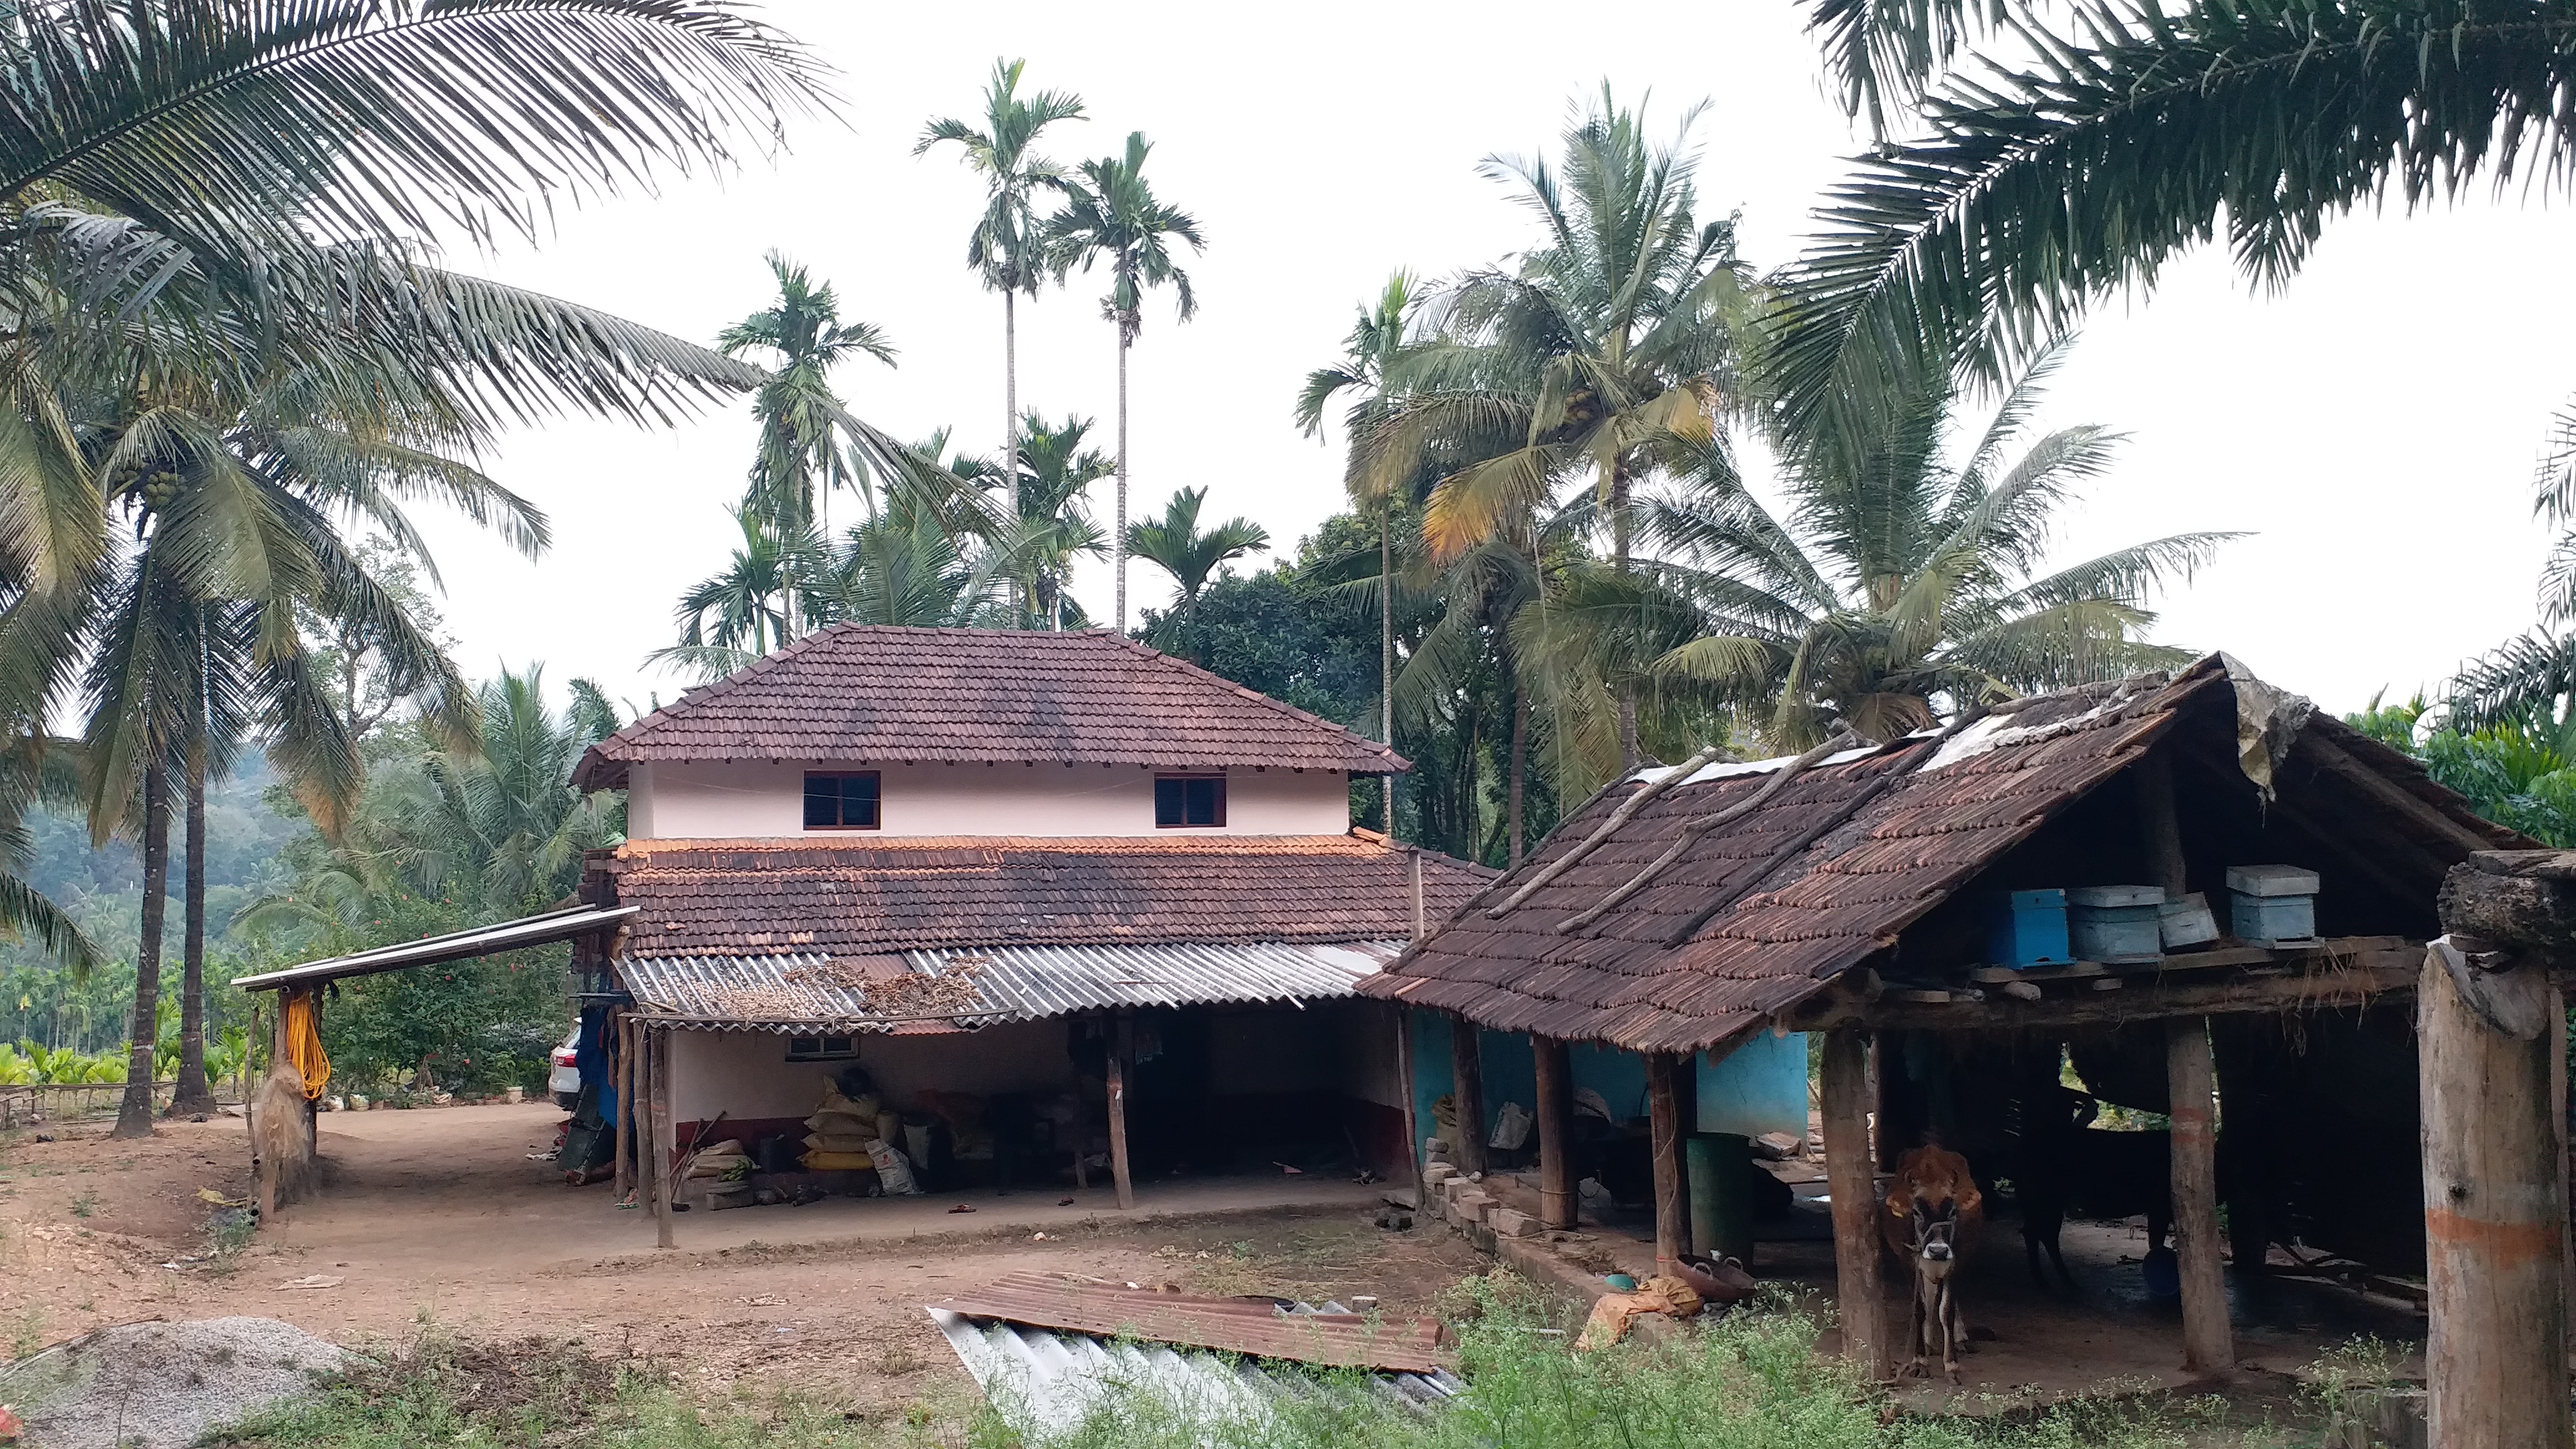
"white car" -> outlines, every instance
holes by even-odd
[[[558,1106],[568,1112],[576,1110],[582,1085],[578,1064],[579,1024],[575,1023],[561,1044],[552,1050],[549,1090]]]

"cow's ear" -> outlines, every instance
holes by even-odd
[[[1891,1194],[1886,1202],[1888,1214],[1894,1218],[1903,1219],[1909,1217],[1910,1203],[1903,1194]]]

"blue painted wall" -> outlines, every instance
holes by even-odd
[[[1777,1131],[1803,1136],[1807,1125],[1807,1046],[1802,1033],[1778,1038],[1763,1032],[1713,1063],[1703,1052],[1696,1065],[1695,1130],[1754,1136]],[[1648,1114],[1644,1058],[1636,1053],[1592,1043],[1578,1043],[1568,1049],[1574,1087],[1598,1093],[1617,1121],[1643,1120]],[[1423,1137],[1436,1131],[1435,1101],[1454,1090],[1452,1018],[1432,1010],[1411,1012],[1414,1110]],[[1487,1031],[1481,1033],[1481,1065],[1487,1118],[1482,1129],[1488,1139],[1504,1102],[1535,1107],[1534,1053],[1528,1036]],[[1413,1144],[1418,1159],[1422,1143]]]

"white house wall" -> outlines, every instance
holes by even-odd
[[[996,1024],[973,1033],[860,1036],[856,1063],[869,1072],[883,1101],[908,1106],[925,1087],[981,1095],[1072,1090],[1077,1083],[1067,1049],[1065,1021]],[[787,1062],[788,1037],[764,1031],[683,1031],[670,1034],[672,1119],[684,1123],[708,1122],[721,1111],[733,1122],[806,1117],[819,1105],[826,1082],[852,1062]]]
[[[1165,832],[1153,824],[1153,770],[1130,766],[1001,765],[725,764],[659,762],[630,766],[629,833],[635,839],[848,838],[853,832],[803,830],[803,773],[809,768],[880,770],[882,827],[866,838],[983,836],[1080,837],[1204,834],[1311,836],[1342,835],[1348,830],[1348,777],[1341,772],[1237,767],[1228,770],[1226,827]]]

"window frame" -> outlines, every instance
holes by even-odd
[[[1219,830],[1227,827],[1227,775],[1220,772],[1158,772],[1154,778],[1156,797],[1154,804],[1155,826],[1158,830]],[[1189,822],[1188,784],[1202,781],[1214,784],[1212,819],[1204,822]],[[1162,788],[1166,781],[1182,786],[1180,820],[1167,823],[1162,817]]]
[[[831,833],[877,831],[883,828],[883,792],[881,771],[873,769],[811,769],[804,771],[800,783],[800,820],[805,831]],[[872,824],[818,824],[811,821],[812,783],[820,777],[838,781],[863,777],[875,783],[875,794]],[[846,806],[846,797],[835,794],[836,806]]]
[[[850,1032],[788,1037],[784,1061],[791,1063],[855,1060],[859,1054],[856,1036]]]

